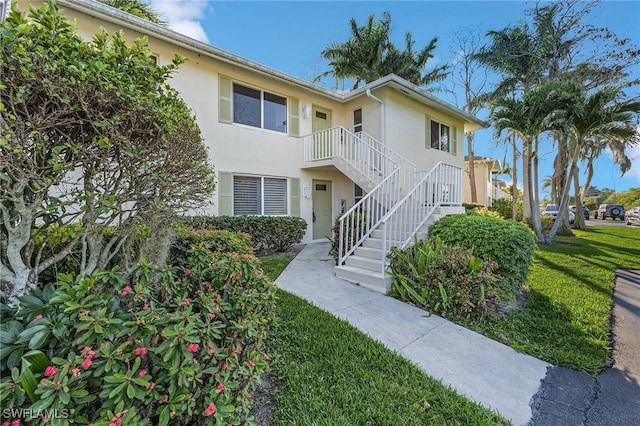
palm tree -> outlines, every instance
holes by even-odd
[[[557,93],[556,101],[562,104],[562,122],[558,121],[561,127],[568,135],[570,151],[570,163],[559,207],[559,215],[563,212],[568,202],[571,179],[577,172],[577,164],[584,149],[595,140],[614,141],[628,145],[634,145],[640,143],[640,137],[635,123],[640,112],[640,98],[626,100],[624,93],[620,87],[606,87],[589,94],[585,93],[580,85],[571,82],[562,84],[563,93]],[[560,224],[555,222],[547,238],[553,239]]]
[[[519,136],[523,144],[522,154],[523,162],[523,188],[532,188],[532,149],[535,139],[543,133],[555,127],[556,106],[555,93],[555,84],[544,84],[535,89],[525,91],[523,96],[519,99],[508,97],[499,98],[493,102],[490,116],[494,126],[497,138],[505,130],[510,130]],[[528,215],[524,212],[525,217],[531,217],[534,230],[540,243],[550,242],[543,233],[540,217],[538,199],[534,196],[533,191],[524,192],[524,198],[528,197],[528,203],[525,203],[524,209],[529,209]]]
[[[432,39],[429,44],[419,51],[414,51],[414,43],[411,33],[407,32],[405,39],[405,50],[400,50],[389,39],[391,28],[391,18],[388,12],[384,12],[381,21],[376,21],[374,15],[370,15],[365,25],[360,27],[353,17],[350,21],[351,36],[345,43],[332,43],[320,53],[329,63],[331,70],[324,72],[314,79],[314,83],[327,76],[332,75],[337,79],[354,79],[353,89],[357,88],[361,82],[368,83],[390,74],[395,74],[417,85],[422,86],[443,79],[446,75],[446,66],[438,67],[427,73],[423,73],[427,63],[433,56],[432,51],[436,48],[437,38]]]

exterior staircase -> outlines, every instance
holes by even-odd
[[[383,293],[390,292],[392,280],[387,271],[389,264],[388,256],[392,247],[404,248],[427,236],[428,226],[444,215],[463,212],[462,203],[462,168],[438,162],[430,171],[418,171],[417,166],[365,133],[354,134],[341,127],[336,127],[303,137],[305,162],[319,166],[331,164],[361,187],[367,193],[362,199],[340,217],[339,258],[335,270],[338,277]]]

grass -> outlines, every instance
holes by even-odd
[[[470,424],[483,425],[510,424],[505,419],[485,408],[468,400],[424,373],[408,361],[368,337],[347,323],[286,292],[278,291],[278,323],[273,331],[270,349],[274,359],[271,375],[275,388],[276,407],[273,416],[273,424],[302,425],[464,425]],[[262,266],[266,274],[275,279],[288,262],[280,258],[262,258]]]
[[[640,269],[640,228],[620,227],[596,227],[583,231],[575,230],[576,237],[557,237],[556,244],[537,248],[528,285],[530,291],[529,300],[523,309],[502,318],[466,325],[471,329],[553,364],[563,366],[595,375],[602,371],[611,352],[610,318],[612,305],[612,295],[615,285],[615,269],[620,268]]]

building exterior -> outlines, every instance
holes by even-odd
[[[386,255],[390,246],[412,241],[415,234],[440,215],[462,211],[463,134],[484,127],[485,123],[444,102],[397,76],[390,75],[347,93],[333,92],[198,41],[92,0],[57,0],[67,17],[76,22],[80,34],[88,38],[104,28],[110,33],[122,30],[127,41],[146,36],[159,64],[169,63],[176,53],[188,59],[175,74],[171,82],[195,113],[217,175],[217,188],[211,206],[203,213],[217,215],[290,215],[303,217],[309,225],[303,242],[321,241],[331,236],[335,219],[348,212],[343,222],[345,246],[341,248],[338,271],[350,280],[367,285],[364,275],[376,275],[377,283],[369,285],[385,292],[390,281],[385,279]],[[17,0],[20,7],[26,10],[29,0]],[[367,217],[365,225],[358,227],[356,218]],[[361,273],[357,269],[369,269],[371,273]]]
[[[476,202],[481,205],[487,207],[491,206],[496,199],[511,199],[510,195],[504,191],[506,184],[504,181],[494,178],[494,175],[503,172],[502,167],[499,160],[487,157],[474,156],[474,172],[477,200]],[[463,199],[465,203],[472,203],[471,190],[471,181],[469,157],[465,155],[464,160],[464,197]]]

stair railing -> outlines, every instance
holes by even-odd
[[[416,234],[437,208],[441,206],[462,204],[462,168],[440,162],[433,168],[421,177],[413,189],[391,208],[379,222],[383,232],[382,244],[381,273],[384,274],[389,264],[388,254],[393,246],[403,249],[412,243]]]

